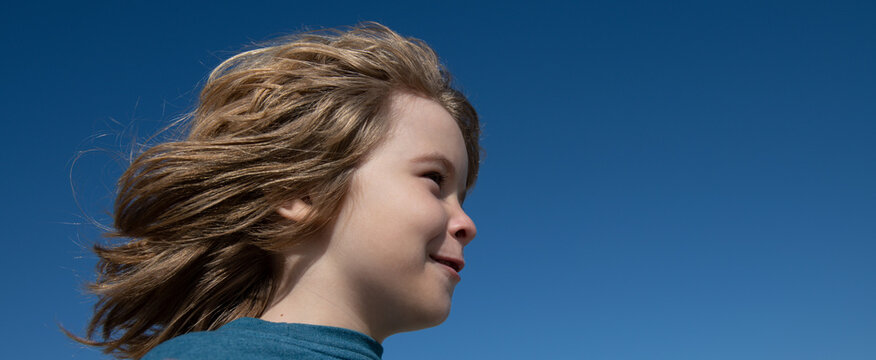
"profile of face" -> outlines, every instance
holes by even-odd
[[[452,116],[439,103],[414,95],[402,93],[393,96],[390,108],[391,129],[382,143],[372,151],[354,174],[349,192],[336,219],[328,230],[328,242],[324,260],[331,261],[341,287],[350,291],[342,297],[353,301],[352,308],[366,319],[377,337],[433,326],[443,322],[449,313],[453,291],[460,279],[459,272],[464,266],[463,249],[476,235],[475,225],[462,208],[468,168],[466,148],[461,132]]]
[[[448,316],[454,289],[461,279],[459,273],[464,266],[463,249],[476,235],[475,225],[462,209],[468,169],[466,146],[457,123],[443,107],[434,101],[408,93],[397,93],[391,98],[389,115],[390,129],[383,140],[366,158],[354,172],[348,192],[336,217],[316,238],[305,241],[287,253],[283,288],[275,304],[262,315],[262,319],[284,322],[297,322],[344,327],[363,332],[380,341],[392,334],[438,325]],[[294,221],[301,219],[311,208],[303,200],[294,200],[277,210],[280,214]],[[297,266],[302,263],[308,264],[303,271]]]

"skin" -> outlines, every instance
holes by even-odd
[[[453,291],[460,279],[455,269],[435,259],[459,261],[456,267],[462,266],[463,249],[476,235],[475,225],[462,209],[468,165],[464,141],[456,122],[444,108],[434,101],[415,95],[400,93],[393,96],[390,107],[391,130],[383,141],[355,172],[350,190],[336,219],[321,234],[284,253],[284,271],[277,297],[261,319],[278,322],[301,323],[342,327],[362,332],[380,342],[392,334],[434,326],[444,321],[449,313]],[[294,199],[277,210],[281,215],[294,221],[302,219],[311,210],[305,200]]]

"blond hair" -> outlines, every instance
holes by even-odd
[[[130,240],[114,245],[94,247],[99,258],[97,279],[88,289],[99,297],[85,337],[76,339],[122,358],[140,358],[159,343],[187,332],[213,330],[239,317],[258,317],[265,311],[278,284],[275,254],[323,228],[337,213],[355,169],[388,132],[388,103],[393,92],[409,92],[437,101],[455,118],[465,140],[469,167],[467,186],[474,185],[479,163],[479,130],[477,114],[465,97],[451,87],[450,78],[433,51],[423,41],[403,37],[378,23],[364,23],[344,31],[331,30],[288,37],[270,46],[242,53],[223,62],[212,72],[201,93],[199,104],[188,120],[190,128],[186,139],[158,144],[137,157],[121,177],[114,212],[114,229],[108,236]],[[307,219],[293,223],[278,216],[276,209],[289,199],[306,199],[314,210]]]

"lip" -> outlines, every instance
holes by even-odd
[[[464,268],[465,264],[464,259],[446,255],[430,255],[430,259],[445,267],[455,275],[459,278],[459,272]]]

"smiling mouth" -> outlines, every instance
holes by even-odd
[[[456,272],[459,273],[462,269],[463,265],[459,262],[452,259],[445,258],[441,257],[430,256],[431,259],[452,269]]]

